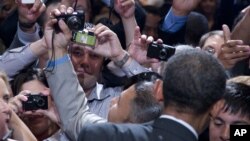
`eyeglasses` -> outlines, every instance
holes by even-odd
[[[162,78],[158,73],[154,72],[142,72],[144,73],[140,73],[129,78],[125,81],[124,90],[128,88],[132,85],[136,83],[138,83],[144,81],[153,82],[158,79],[162,80]]]

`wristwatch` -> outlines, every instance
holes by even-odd
[[[118,61],[114,61],[114,63],[116,66],[121,68],[128,60],[130,56],[128,56],[130,55],[126,52],[123,58],[121,59],[123,60]]]

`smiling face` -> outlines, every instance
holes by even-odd
[[[78,77],[78,79],[85,92],[87,92],[95,87],[96,83],[100,77],[101,69],[102,69],[102,65],[104,58],[93,53],[84,48],[85,47],[77,44],[72,44],[71,49],[70,47],[69,52],[71,56],[71,60],[73,64],[75,70]]]
[[[225,112],[221,110],[222,111],[219,111],[217,115],[213,117],[212,118],[210,122],[210,127],[209,131],[210,135],[210,141],[225,141],[230,140],[229,136],[230,132],[230,125],[250,125],[250,120],[248,117],[244,116],[243,117],[240,113],[234,114],[232,114],[228,112]]]
[[[0,92],[0,138],[1,138],[7,133],[9,129],[8,127],[8,123],[11,115],[11,111],[7,104],[7,99],[8,101],[9,95],[10,95],[6,84],[3,80],[4,79],[0,78],[0,89],[1,87]]]

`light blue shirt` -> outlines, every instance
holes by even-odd
[[[170,9],[166,16],[165,17],[164,21],[161,28],[162,28],[163,31],[168,32],[175,32],[182,28],[186,22],[188,18],[188,16],[178,16],[174,15],[173,10],[172,12],[172,8],[170,8]]]

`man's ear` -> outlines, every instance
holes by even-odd
[[[157,79],[155,83],[154,88],[155,93],[154,96],[158,102],[163,102],[164,101],[163,94],[163,81],[159,79]]]

